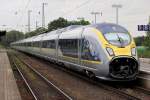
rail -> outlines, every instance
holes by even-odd
[[[29,68],[40,77],[42,78],[40,79],[42,79],[48,84],[53,87],[67,99],[69,100],[73,100],[72,97],[71,97],[60,89],[60,88],[55,85],[51,82],[45,77],[36,70],[30,65],[23,61],[24,60],[19,59],[19,60]],[[14,56],[18,59],[18,58],[20,57]],[[37,99],[36,98],[36,100],[37,100]]]

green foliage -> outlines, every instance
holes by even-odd
[[[2,44],[6,45],[7,46],[12,42],[19,40],[24,38],[24,34],[21,32],[14,30],[8,32],[7,31],[6,36],[2,37]]]
[[[138,55],[141,59],[141,57],[144,58],[150,58],[150,50],[147,48],[137,48]]]
[[[149,31],[147,32],[146,33],[146,37],[144,37],[144,40],[138,40],[142,42],[143,42],[143,44],[144,48],[137,48],[138,53],[139,57],[150,58],[150,31]],[[150,26],[150,21],[149,24]]]
[[[78,21],[68,21],[65,19],[60,17],[60,18],[57,19],[53,21],[48,24],[48,31],[56,30],[57,29],[66,27],[72,25],[86,25],[90,24],[89,21],[82,20]]]
[[[65,19],[60,17],[60,18],[57,19],[53,21],[48,24],[48,29],[43,28],[41,27],[33,31],[29,32],[28,31],[25,35],[25,38],[30,37],[44,33],[48,31],[51,31],[62,28],[72,25],[86,25],[90,24],[89,21],[82,20],[80,21],[69,21]]]
[[[142,46],[143,44],[144,39],[145,41],[145,37],[143,36],[141,37],[135,37],[134,39],[137,46]]]
[[[29,32],[28,31],[25,35],[21,32],[14,30],[10,31],[5,34],[7,35],[2,38],[0,38],[1,41],[3,42],[1,43],[7,46],[12,42],[23,39],[24,38],[26,38],[41,34],[49,31],[55,30],[57,29],[66,27],[72,25],[86,25],[90,24],[89,21],[82,20],[78,21],[69,21],[65,19],[60,17],[60,18],[57,19],[53,21],[48,24],[48,29],[46,29],[42,27],[39,28],[33,31]]]
[[[0,48],[4,48],[3,44],[1,42],[0,44]]]
[[[28,31],[25,35],[25,38],[30,37],[41,34],[47,31],[48,30],[42,27],[39,28],[33,31],[29,32]]]
[[[148,36],[145,38],[144,45],[145,46],[147,46],[150,51],[150,36]]]
[[[89,21],[81,20],[79,21],[68,21],[67,26],[74,25],[89,25],[90,24]]]
[[[146,32],[147,36],[149,36],[150,38],[150,31]],[[150,20],[148,24],[149,26],[150,24]]]
[[[144,45],[148,47],[149,51],[150,49],[150,31],[146,32],[146,34],[147,35],[144,41]],[[150,26],[150,21],[149,24]]]
[[[0,37],[6,35],[6,31],[0,31]]]
[[[68,22],[66,19],[62,18],[58,18],[58,19],[53,21],[48,24],[48,31],[57,30],[55,29],[62,28],[68,26],[67,24]]]

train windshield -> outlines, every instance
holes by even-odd
[[[107,40],[108,41],[110,41],[108,42],[114,45],[121,46],[125,46],[129,44],[130,42],[130,38],[129,34],[125,33],[108,33],[104,34],[104,35]]]
[[[129,44],[131,40],[131,38],[128,31],[124,28],[118,25],[112,24],[103,24],[105,25],[100,25],[99,28],[100,30],[103,34],[105,38],[110,44],[115,45],[121,47],[123,47]]]

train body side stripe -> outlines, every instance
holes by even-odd
[[[85,60],[81,60],[81,62],[84,62],[97,64],[101,64],[101,62],[99,61]],[[72,59],[77,61],[79,59],[77,58],[66,56],[61,56],[67,59]]]

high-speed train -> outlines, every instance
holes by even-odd
[[[100,24],[96,24],[84,26],[70,26],[66,28],[60,29],[25,39],[15,42],[11,43],[11,47],[18,50],[38,56],[49,60],[52,61],[63,64],[67,67],[76,70],[84,72],[90,77],[97,77],[104,80],[130,81],[136,79],[136,75],[138,74],[139,68],[139,62],[137,54],[135,42],[134,41],[128,30],[127,30],[123,27],[119,25],[110,23],[98,23]]]

